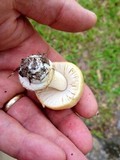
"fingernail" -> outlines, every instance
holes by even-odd
[[[95,24],[97,20],[97,17],[95,13],[91,11],[88,10],[90,16],[91,16],[93,24]]]
[[[97,19],[97,17],[95,13],[89,10],[89,12],[94,19]]]
[[[99,111],[97,111],[96,116],[100,115],[99,114]]]

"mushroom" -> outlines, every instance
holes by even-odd
[[[29,90],[35,91],[35,93],[38,99],[41,103],[43,107],[46,107],[55,110],[60,110],[70,108],[76,105],[78,102],[81,96],[83,90],[84,82],[82,73],[78,67],[72,63],[68,62],[53,62],[53,63],[43,55],[39,54],[35,55],[31,55],[26,58],[21,60],[21,62],[19,70],[19,80],[23,87]]]

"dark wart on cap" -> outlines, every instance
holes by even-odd
[[[39,54],[40,55],[34,55],[21,60],[21,64],[18,73],[19,71],[19,74],[23,77],[24,77],[28,78],[30,83],[31,83],[35,80],[37,80],[42,81],[49,72],[49,67],[47,66],[50,66],[49,60],[45,57]]]

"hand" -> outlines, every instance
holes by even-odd
[[[36,1],[28,0],[30,1],[18,0],[1,0],[0,3],[0,109],[0,150],[20,160],[69,160],[86,160],[85,154],[91,150],[92,146],[92,138],[89,131],[80,118],[75,113],[75,112],[82,117],[89,118],[95,115],[97,111],[97,104],[93,94],[87,85],[85,85],[82,97],[77,105],[72,109],[60,111],[54,111],[47,109],[41,111],[38,103],[33,94],[29,92],[12,106],[6,114],[2,109],[3,105],[17,94],[25,91],[20,84],[16,73],[10,77],[11,72],[19,66],[21,59],[31,54],[34,54],[38,52],[43,53],[49,49],[48,57],[53,61],[63,61],[63,58],[41,38],[35,30],[31,26],[26,17],[31,18],[42,24],[44,24],[56,29],[71,32],[77,32],[89,29],[96,23],[96,15],[82,7],[75,1],[71,0],[67,1],[63,0],[42,0]]]

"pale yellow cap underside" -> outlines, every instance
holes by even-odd
[[[36,91],[36,95],[39,100],[44,108],[45,107],[55,110],[60,110],[70,108],[76,105],[80,98],[83,90],[84,82],[82,73],[80,69],[75,65],[69,62],[54,62],[53,65],[54,63],[55,70],[63,74],[67,81],[67,87],[64,91],[60,91],[49,87],[45,89],[41,92],[42,91]],[[58,85],[63,82],[61,81],[59,81],[57,85]]]

